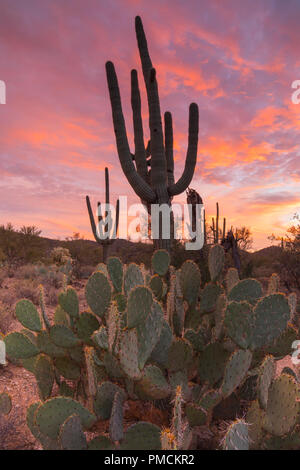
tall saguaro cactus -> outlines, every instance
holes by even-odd
[[[110,245],[114,242],[115,238],[111,238],[112,233],[116,235],[118,230],[119,216],[119,200],[117,200],[116,211],[116,217],[114,229],[110,229],[110,224],[103,222],[103,218],[101,214],[101,204],[102,203],[98,202],[98,220],[99,226],[103,235],[106,234],[107,238],[102,237],[98,234],[89,198],[89,196],[86,196],[86,201],[92,230],[95,240],[102,246],[103,254],[103,262],[107,261],[106,260],[109,245]],[[108,209],[107,205],[110,203],[109,188],[109,173],[108,168],[105,168],[105,195],[106,209]],[[105,210],[105,218],[108,218],[109,214],[109,210]]]
[[[164,113],[164,133],[162,123],[156,75],[156,70],[153,68],[141,19],[138,15],[135,20],[136,34],[147,95],[149,115],[150,139],[150,149],[145,147],[142,122],[141,103],[137,71],[131,70],[131,102],[133,115],[135,152],[133,158],[130,151],[122,108],[117,76],[112,62],[106,62],[107,79],[112,110],[112,114],[118,154],[122,169],[128,181],[136,193],[147,206],[150,213],[150,204],[166,204],[170,207],[172,197],[185,191],[191,182],[194,173],[197,157],[198,134],[199,120],[197,104],[191,103],[189,110],[189,127],[188,146],[184,171],[179,180],[175,184],[174,175],[173,144],[173,134],[172,117],[170,112]],[[154,245],[158,248],[170,249],[171,244],[169,239],[162,239],[162,219],[160,219],[159,238]]]

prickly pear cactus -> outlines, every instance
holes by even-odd
[[[27,422],[31,431],[45,449],[66,449],[110,450],[149,449],[182,450],[210,446],[227,449],[270,448],[287,445],[295,446],[298,421],[298,382],[292,371],[276,377],[276,359],[286,353],[299,332],[290,324],[296,300],[279,292],[279,280],[273,275],[266,293],[256,279],[239,280],[237,271],[231,268],[226,274],[224,267],[224,251],[220,245],[211,248],[208,261],[211,280],[203,285],[198,265],[192,261],[185,261],[179,270],[171,266],[168,252],[160,249],[152,255],[151,271],[132,263],[125,267],[117,257],[107,259],[107,264],[97,268],[87,282],[85,291],[88,310],[81,311],[76,291],[67,286],[60,292],[53,322],[49,320],[42,290],[39,310],[27,299],[17,302],[16,315],[22,327],[20,331],[10,333],[3,338],[8,359],[17,361],[35,376],[41,402],[33,403],[28,409]],[[168,427],[140,421],[127,428],[124,424],[124,414],[131,400],[136,400],[166,409],[171,417]],[[87,432],[98,420],[107,421],[107,432],[89,440]],[[233,420],[222,438],[221,426],[215,425],[220,419]],[[5,411],[9,409],[7,397],[0,395],[0,405]],[[199,427],[207,431],[199,435]]]

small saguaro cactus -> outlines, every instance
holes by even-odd
[[[164,133],[163,131],[156,75],[156,71],[153,67],[150,57],[141,18],[137,16],[135,20],[136,34],[147,95],[149,112],[150,142],[150,148],[145,148],[142,123],[141,103],[137,71],[131,70],[131,102],[133,113],[135,152],[133,157],[130,152],[121,102],[119,87],[117,77],[113,63],[109,61],[106,65],[107,79],[112,110],[112,114],[118,154],[122,169],[128,181],[136,193],[148,208],[148,212],[151,212],[150,204],[166,204],[170,206],[172,197],[185,191],[191,182],[194,173],[197,157],[198,133],[198,106],[194,102],[189,107],[189,129],[188,146],[185,166],[182,176],[175,184],[174,179],[173,136],[172,116],[170,112],[164,113]],[[162,239],[162,217],[159,223],[159,239],[155,241],[155,247],[170,250],[171,244],[170,239]],[[172,225],[172,216],[170,210],[170,228]]]
[[[216,218],[212,218],[212,224],[211,229],[213,233],[213,242],[214,244],[218,244],[219,242],[219,238],[221,231],[221,229],[219,227],[219,204],[217,201],[216,206]],[[226,218],[223,218],[223,228],[221,236],[221,242],[225,239],[226,231]]]
[[[114,229],[109,230],[109,223],[103,221],[103,218],[101,214],[101,204],[102,203],[98,202],[98,226],[101,231],[101,236],[98,235],[96,226],[89,198],[89,196],[86,196],[86,201],[92,230],[95,240],[102,246],[103,252],[103,262],[105,262],[107,255],[108,247],[114,242],[115,238],[111,238],[112,234],[117,234],[119,219],[119,199],[117,200],[116,211],[116,216],[115,225]],[[106,199],[105,201],[106,205],[106,209],[108,209],[107,205],[110,203],[109,186],[109,173],[108,168],[105,168],[105,189]],[[109,210],[105,211],[105,220],[110,216]],[[103,237],[106,235],[106,238]]]

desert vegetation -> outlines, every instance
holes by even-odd
[[[299,217],[278,245],[251,253],[252,235],[249,227],[226,228],[226,217],[220,224],[218,203],[213,221],[204,220],[205,242],[202,250],[186,251],[182,241],[162,238],[161,230],[154,245],[114,239],[111,233],[104,243],[96,229],[106,230],[105,216],[94,219],[89,197],[86,201],[95,242],[83,239],[78,233],[65,240],[53,240],[42,237],[39,229],[34,226],[15,228],[10,224],[0,227],[0,353],[0,449],[90,450],[200,450],[300,449],[299,382],[297,368],[291,360],[294,342],[299,339]],[[117,76],[112,62],[105,64],[119,159],[126,178],[149,212],[152,203],[171,205],[174,196],[188,190],[188,197],[192,197],[191,183],[197,159],[198,129],[198,105],[190,104],[187,155],[182,175],[176,183],[174,176],[172,115],[166,111],[162,127],[156,72],[152,65],[141,19],[137,16],[135,26],[149,108],[150,142],[145,146],[143,134],[140,96],[137,73],[133,69],[131,77],[135,151],[130,153],[121,105]],[[110,201],[108,169],[105,173],[106,202]],[[119,228],[117,210],[114,232]],[[196,222],[192,212],[191,226]],[[171,225],[175,222],[170,211]]]
[[[1,397],[2,418],[6,424],[2,447],[7,445],[8,424],[12,414],[16,428],[23,429],[25,415],[27,429],[23,434],[23,445],[19,441],[15,446],[54,449],[245,449],[298,448],[298,372],[290,365],[283,368],[281,360],[290,354],[292,342],[298,338],[297,303],[296,292],[283,294],[278,274],[272,274],[265,285],[253,278],[240,279],[236,268],[226,266],[226,257],[222,245],[211,245],[208,249],[207,264],[210,280],[203,282],[198,264],[189,258],[177,269],[171,265],[169,253],[164,250],[154,251],[148,267],[131,262],[126,265],[115,255],[95,266],[89,280],[78,281],[69,273],[58,279],[55,287],[47,281],[36,287],[34,293],[14,302],[14,315],[4,337],[9,365],[3,367],[1,382],[10,383],[8,372],[18,370],[18,379],[27,382],[31,377],[32,398],[21,414],[14,411],[14,392],[11,399],[3,390]],[[44,274],[38,265],[23,265],[18,277],[41,281]],[[56,273],[71,260],[66,248],[56,247],[50,252],[58,264]],[[57,290],[57,300],[48,296],[50,284]]]

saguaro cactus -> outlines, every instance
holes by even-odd
[[[95,240],[102,246],[103,252],[103,262],[107,261],[106,260],[109,245],[110,245],[114,242],[115,238],[111,238],[111,234],[117,234],[119,219],[119,200],[117,200],[116,211],[116,216],[115,225],[114,229],[109,231],[109,224],[105,223],[101,224],[103,220],[101,213],[101,204],[102,203],[98,202],[98,221],[102,229],[103,234],[107,233],[107,238],[103,238],[98,235],[94,218],[89,198],[89,196],[86,196],[86,201],[92,230]],[[109,173],[108,168],[105,168],[105,187],[106,201],[106,205],[108,205],[110,201],[109,190]],[[109,211],[105,211],[105,218],[107,218],[109,214]]]
[[[219,228],[219,204],[217,201],[216,206],[216,219],[212,218],[212,224],[211,228],[213,235],[213,242],[214,244],[218,244],[219,242],[219,238],[221,230]],[[221,236],[221,242],[225,239],[226,231],[226,218],[223,218],[223,230]]]
[[[133,158],[129,148],[117,77],[113,63],[107,61],[106,66],[107,79],[111,103],[114,128],[119,159],[124,173],[128,181],[136,193],[147,206],[150,213],[150,204],[166,204],[170,207],[172,197],[181,193],[187,189],[193,176],[197,158],[198,132],[198,106],[194,102],[189,107],[189,129],[188,146],[185,166],[182,176],[175,184],[174,179],[173,142],[173,134],[172,117],[170,112],[164,113],[164,134],[163,131],[156,75],[156,71],[152,66],[141,18],[137,16],[135,20],[136,33],[143,73],[147,94],[149,114],[150,140],[150,147],[146,149],[143,134],[141,110],[141,103],[137,71],[131,70],[131,102],[133,114],[135,151]],[[155,247],[170,249],[170,239],[162,239],[162,221],[160,218],[159,229],[159,239],[155,243]]]

